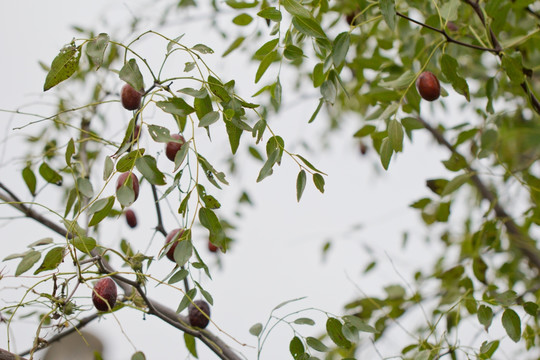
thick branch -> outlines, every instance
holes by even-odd
[[[219,357],[224,360],[239,360],[241,359],[232,348],[217,336],[206,330],[200,330],[190,327],[186,317],[178,314],[173,310],[161,304],[146,297],[139,284],[116,274],[112,276],[123,290],[125,295],[129,297],[135,288],[145,301],[150,310],[149,313],[158,317],[172,326],[199,339],[204,343]],[[71,238],[75,236],[57,224],[47,219],[19,201],[14,199],[14,194],[0,182],[0,189],[4,190],[6,194],[0,192],[0,199],[20,211],[28,217],[33,219],[64,237]],[[116,271],[102,258],[100,260],[101,270],[106,273],[113,273]],[[95,256],[99,256],[99,254],[91,253]]]
[[[2,349],[0,349],[0,360],[27,360],[17,355]]]
[[[471,180],[479,192],[483,199],[487,200],[493,207],[494,214],[503,224],[509,236],[512,245],[516,247],[529,261],[532,267],[540,271],[540,253],[534,244],[534,241],[530,238],[528,234],[524,233],[498,201],[497,197],[488,188],[477,174],[476,170],[467,164],[466,170],[471,176]],[[463,157],[444,137],[438,130],[433,127],[422,118],[418,116],[418,119],[437,141],[437,142],[445,147],[458,157]]]

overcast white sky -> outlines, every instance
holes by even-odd
[[[271,120],[273,128],[297,152],[303,152],[298,140],[306,137],[316,153],[306,155],[318,167],[330,175],[326,180],[326,192],[323,196],[309,182],[300,204],[296,203],[295,184],[298,168],[287,157],[271,177],[258,184],[254,182],[261,164],[244,155],[241,176],[230,178],[230,187],[214,194],[224,203],[224,211],[233,212],[238,191],[243,187],[250,189],[256,208],[242,208],[243,217],[237,220],[236,243],[230,252],[221,256],[222,267],[212,269],[213,281],[200,277],[215,299],[212,318],[221,329],[243,343],[256,347],[256,340],[247,331],[255,322],[265,322],[271,309],[282,301],[303,296],[307,298],[284,309],[280,314],[312,307],[343,315],[343,305],[360,294],[358,288],[367,293],[380,293],[384,284],[403,283],[400,274],[408,274],[422,264],[417,253],[424,248],[424,230],[419,224],[419,215],[407,205],[428,193],[423,179],[438,177],[444,172],[438,160],[447,155],[436,151],[429,140],[419,137],[414,145],[406,142],[405,153],[392,160],[389,173],[383,173],[374,150],[361,157],[352,134],[360,125],[359,119],[344,119],[343,130],[329,136],[330,147],[318,149],[324,118],[308,126],[306,122],[316,105],[317,98],[295,107],[294,96],[284,93],[286,112]],[[52,99],[41,95],[45,75],[37,61],[50,62],[64,44],[78,35],[69,26],[80,23],[94,28],[103,16],[115,19],[96,31],[111,33],[129,20],[143,2],[135,1],[124,3],[101,0],[92,2],[51,0],[4,2],[0,5],[0,49],[0,77],[3,81],[0,109],[15,109],[24,104],[46,103]],[[116,313],[122,329],[110,314],[87,328],[105,336],[105,359],[129,359],[134,350],[127,338],[150,359],[165,358],[188,358],[180,332],[157,320],[142,317],[138,312],[127,310]],[[225,79],[237,78],[246,85],[253,81],[254,67],[247,73],[241,53],[222,59],[218,56],[228,44],[206,30],[209,23],[202,21],[163,30],[171,38],[185,32],[186,44],[205,43],[216,50],[210,61],[218,67],[217,72]],[[14,187],[21,196],[29,195],[21,182],[19,165],[9,161],[24,154],[16,145],[21,131],[12,132],[11,128],[22,124],[23,119],[0,112],[0,181]],[[25,251],[27,244],[51,234],[40,226],[30,227],[23,221],[4,221],[0,222],[2,256]],[[107,238],[111,246],[121,237],[127,237],[143,251],[155,225],[154,214],[146,212],[152,200],[148,188],[143,187],[141,197],[133,208],[141,215],[138,231],[132,231],[124,225],[114,227]],[[288,344],[293,335],[287,326],[277,326],[263,350],[261,359],[289,359]],[[27,318],[23,326],[13,326],[14,352],[29,348],[35,326]],[[150,290],[151,297],[176,308],[181,295],[158,287]],[[214,143],[205,145],[208,156],[217,159],[229,149],[227,143],[218,137]],[[361,272],[373,257],[381,259],[376,273],[364,277]],[[254,348],[240,346],[224,335],[225,340],[252,360],[256,357]],[[319,316],[320,321],[314,329],[299,328],[304,336],[320,334],[326,318]],[[164,277],[170,269],[170,264],[152,267],[155,277]],[[410,246],[405,251],[400,247],[404,229],[411,232]],[[2,272],[13,273],[18,262],[13,261],[0,264]],[[325,262],[321,256],[322,245],[330,239],[333,243]],[[6,348],[5,324],[0,326],[0,347]],[[201,252],[211,265],[216,262],[201,244]],[[157,235],[150,249],[160,249],[163,239]],[[0,217],[14,214],[5,206],[0,206]],[[214,359],[199,345],[201,359]],[[254,91],[240,87],[239,92],[247,98]],[[8,295],[0,289],[0,306]],[[168,214],[168,228],[174,227],[174,219]],[[6,278],[3,286],[16,283]],[[372,256],[365,247],[375,251]],[[385,354],[395,354],[397,348]]]

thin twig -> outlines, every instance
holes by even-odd
[[[443,29],[439,29],[418,21],[411,18],[399,12],[395,12],[398,16],[403,18],[416,24],[436,32],[444,36],[449,43],[454,43],[462,46],[484,51],[494,52],[492,53],[498,54],[503,50],[499,49],[489,48],[467,43],[457,40],[453,38]]]

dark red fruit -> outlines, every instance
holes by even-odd
[[[209,323],[210,311],[210,306],[206,301],[202,300],[196,300],[191,304],[189,305],[188,310],[188,315],[189,321],[191,326],[205,329]],[[197,305],[197,307],[194,306]]]
[[[184,231],[183,229],[174,229],[167,235],[166,240],[166,244],[167,244],[173,240],[173,237],[176,240],[180,238],[182,235]],[[166,254],[167,258],[173,262],[175,262],[174,257],[174,253],[175,249],[178,244],[178,241],[175,241],[171,247],[169,249]],[[181,233],[177,236],[176,236],[179,232]]]
[[[432,72],[426,71],[419,76],[416,82],[416,86],[418,91],[422,98],[428,101],[433,101],[439,98],[440,94],[440,84],[436,76]]]
[[[125,211],[125,215],[127,223],[131,228],[135,228],[137,225],[137,218],[134,211],[130,209],[128,209]]]
[[[359,11],[353,11],[346,15],[346,20],[349,25],[356,25],[357,22],[355,18],[359,13]],[[354,22],[356,24],[353,24],[353,20]]]
[[[168,159],[174,162],[175,158],[175,157],[177,153],[185,143],[185,141],[184,137],[178,134],[174,134],[171,136],[175,139],[180,141],[180,143],[176,142],[167,142],[165,149],[166,155]]]
[[[134,201],[137,200],[139,193],[139,183],[138,179],[134,173],[126,172],[121,174],[118,178],[117,183],[117,190],[126,183],[127,178],[130,174],[131,176],[132,182],[131,186],[128,182],[127,186],[131,188],[134,191],[135,197]]]
[[[102,311],[108,311],[113,308],[116,302],[117,296],[117,287],[114,281],[111,278],[107,277],[101,279],[95,284],[92,295],[92,299],[93,303],[97,310]]]
[[[451,31],[455,32],[459,30],[459,27],[453,22],[449,21],[447,24],[447,28]]]
[[[134,89],[131,85],[126,84],[122,87],[121,94],[121,101],[124,108],[128,110],[136,110],[140,107],[141,103],[142,94],[138,91]]]
[[[213,253],[216,253],[217,252],[219,248],[215,245],[212,242],[208,241],[208,250]]]
[[[133,137],[134,140],[138,140],[140,136],[141,132],[141,129],[139,125],[137,125],[134,130]]]

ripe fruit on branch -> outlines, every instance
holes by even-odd
[[[173,137],[175,139],[181,141],[179,142],[167,142],[165,149],[166,155],[168,159],[174,162],[176,154],[182,147],[185,143],[185,141],[184,137],[178,134],[174,134],[170,137]]]
[[[191,304],[189,305],[188,310],[188,315],[189,321],[191,326],[201,328],[206,328],[209,322],[210,312],[210,306],[206,301],[202,300],[196,300]],[[197,304],[198,308],[194,306]]]
[[[169,249],[166,254],[167,258],[173,262],[175,262],[174,256],[174,252],[178,243],[179,242],[175,240],[177,240],[181,237],[184,231],[183,229],[174,229],[167,235],[166,240],[166,244],[170,243],[174,239],[175,241]]]
[[[440,94],[440,85],[439,81],[435,75],[428,71],[424,71],[426,72],[421,73],[416,82],[416,86],[418,91],[422,98],[428,101],[433,101],[439,98]]]
[[[359,11],[357,10],[353,11],[351,11],[351,12],[347,14],[345,18],[348,24],[350,25],[355,25],[358,23],[358,19],[355,19],[355,18],[359,13]],[[353,23],[354,20],[354,24]]]
[[[127,209],[124,214],[125,214],[126,219],[127,223],[131,228],[135,228],[137,225],[137,218],[134,211],[131,209]]]
[[[133,190],[135,197],[133,201],[137,200],[139,193],[139,183],[138,179],[134,173],[126,172],[123,173],[119,175],[117,182],[117,190],[119,189],[125,184]],[[131,185],[130,183],[127,179],[131,174]]]
[[[122,88],[121,93],[121,102],[124,108],[128,110],[136,110],[140,107],[141,103],[142,94],[136,90],[130,85],[126,83]]]
[[[117,287],[114,281],[111,278],[107,277],[99,280],[95,285],[93,289],[92,298],[93,303],[97,310],[102,311],[108,311],[113,308],[116,302],[117,296]]]
[[[212,242],[208,241],[208,250],[213,253],[216,253],[217,252],[219,248],[215,245]]]

